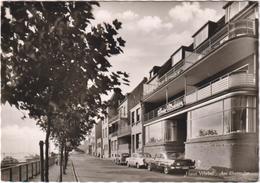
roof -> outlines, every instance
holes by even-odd
[[[192,37],[194,37],[205,27],[209,24],[215,24],[215,22],[211,21],[207,21],[201,28],[192,35]]]
[[[221,8],[225,9],[231,4],[235,1],[230,1],[228,2]]]

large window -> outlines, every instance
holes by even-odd
[[[247,132],[255,132],[256,130],[255,124],[256,118],[256,102],[255,98],[251,97],[248,97],[242,96],[240,97],[233,97],[225,100],[224,103],[225,110],[224,115],[224,133]]]
[[[160,122],[153,124],[146,127],[145,126],[146,134],[146,140],[145,138],[146,143],[154,143],[161,142],[164,140],[163,135],[164,137],[164,132],[163,123],[165,122]]]
[[[198,46],[204,41],[208,38],[208,30],[209,32],[208,27],[208,25],[206,25],[194,38],[194,47],[196,48]]]
[[[237,96],[235,97],[228,98],[192,111],[188,113],[188,138],[196,138],[206,136],[213,136],[226,134],[230,133],[247,132],[256,132],[256,101],[255,97],[247,96]]]
[[[221,133],[222,129],[222,118],[223,120],[222,113],[222,103],[220,102],[218,102],[195,110],[191,112],[192,121],[191,125],[192,131],[192,138],[211,135],[217,135]]]
[[[169,141],[177,141],[177,121],[173,121],[168,120],[160,122],[159,122],[145,127],[145,142],[148,143],[155,143]]]

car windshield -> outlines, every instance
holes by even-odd
[[[123,153],[122,156],[125,157],[129,156],[129,154],[127,153]]]
[[[184,158],[182,153],[172,152],[170,152],[166,154],[168,159],[173,159],[171,160],[179,159],[183,159]]]
[[[143,156],[147,158],[150,158],[151,156],[152,155],[148,153],[144,153],[144,155]]]

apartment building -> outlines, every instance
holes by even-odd
[[[172,152],[183,152],[186,158],[195,159],[197,168],[201,168],[206,169],[212,166],[219,166],[231,168],[236,171],[256,171],[258,168],[258,108],[257,104],[258,100],[258,2],[240,1],[242,2],[229,2],[224,5],[225,14],[221,19],[216,22],[209,21],[195,32],[193,36],[193,43],[188,46],[182,46],[174,52],[168,60],[161,66],[154,66],[150,72],[150,76],[144,87],[143,107],[144,117],[144,136],[145,140],[144,151],[153,154],[161,151]]]
[[[147,82],[147,78],[145,76],[142,81],[130,92],[131,99],[129,107],[129,113],[131,129],[131,153],[140,152],[142,153],[143,151],[143,123],[142,125],[143,118],[142,111],[143,111],[142,107],[143,89],[143,84]]]
[[[107,151],[108,153],[108,157],[115,157],[118,151],[118,128],[120,121],[124,120],[123,116],[119,114],[118,108],[120,104],[124,99],[125,98],[122,94],[121,92],[115,92],[112,96],[109,101],[110,106],[107,109],[107,116],[106,120],[108,121],[107,128],[108,126],[107,130],[108,138],[107,136],[108,142],[108,147]]]
[[[102,148],[102,152],[101,157],[104,158],[108,158],[109,156],[109,147],[108,132],[108,120],[106,117],[105,119],[101,121],[102,125],[102,142],[101,146]]]
[[[116,153],[129,153],[133,152],[142,151],[142,126],[141,119],[142,115],[141,111],[141,100],[143,96],[143,85],[147,80],[145,77],[137,86],[134,90],[124,96],[118,94],[118,97],[112,96],[110,102],[114,104],[108,108],[109,140],[109,147],[110,157],[114,158]]]

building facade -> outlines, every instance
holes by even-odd
[[[102,119],[102,138],[101,136],[102,140],[102,153],[101,157],[104,158],[108,158],[109,156],[109,147],[108,132],[108,120],[106,117],[103,121]]]
[[[193,34],[193,43],[187,46],[180,46],[163,65],[159,66],[154,66],[149,73],[149,78],[144,80],[131,92],[125,96],[119,95],[113,95],[110,100],[113,104],[108,110],[108,116],[102,124],[103,157],[113,157],[118,153],[148,152],[152,155],[161,152],[181,152],[188,158],[196,161],[196,167],[200,169],[207,169],[213,166],[229,167],[235,171],[258,171],[258,165],[258,104],[258,16],[258,2],[238,1],[225,3],[225,15],[216,22],[208,21]]]
[[[208,22],[197,31],[193,36],[193,44],[187,47],[182,46],[171,56],[169,60],[158,69],[154,66],[150,79],[144,87],[144,113],[145,144],[144,151],[154,154],[160,151],[176,152],[183,152],[186,158],[195,160],[198,168],[202,168],[206,169],[212,166],[219,166],[231,168],[236,171],[254,171],[258,169],[258,122],[257,118],[258,84],[258,2],[229,2],[223,7],[227,13],[217,22]]]

